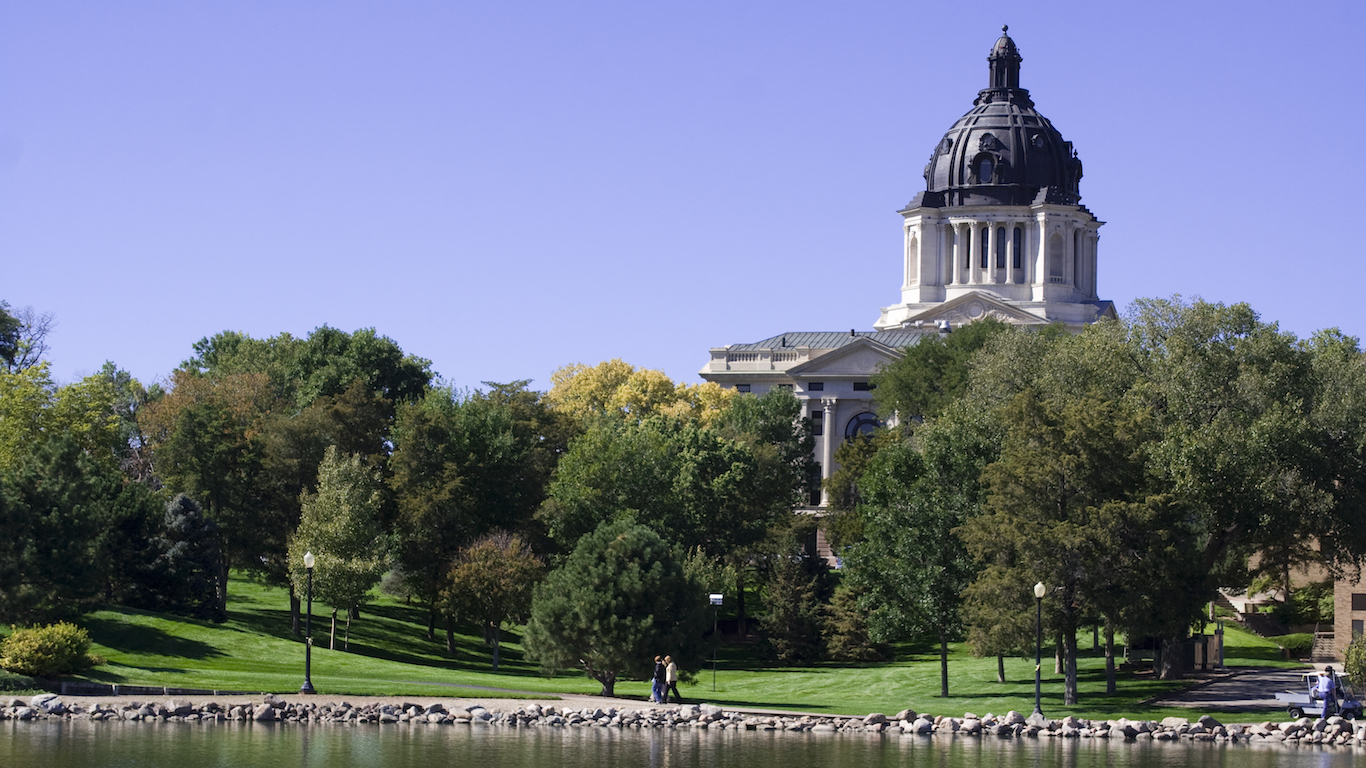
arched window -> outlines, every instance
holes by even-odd
[[[863,412],[855,416],[846,424],[845,439],[847,441],[859,436],[870,438],[876,430],[881,426],[881,422],[873,412]]]
[[[1080,284],[1082,251],[1082,232],[1079,230],[1074,231],[1073,258],[1073,280],[1074,284]]]
[[[981,155],[977,161],[977,175],[979,184],[988,184],[992,183],[994,166],[992,157],[989,155]]]
[[[1049,282],[1061,282],[1063,277],[1063,270],[1064,244],[1062,236],[1055,232],[1049,239],[1047,255]]]
[[[906,280],[906,284],[912,284],[916,282],[918,277],[918,258],[919,252],[917,236],[911,234],[907,247]]]
[[[1006,266],[1006,232],[1004,227],[998,227],[996,234],[996,269],[1004,269]]]
[[[963,246],[964,262],[963,267],[966,270],[971,268],[971,260],[973,233],[973,229],[969,228],[965,230],[965,236]]]
[[[990,227],[985,226],[980,229],[978,248],[980,255],[979,261],[981,269],[987,269],[989,262],[989,255],[988,248]]]
[[[1012,262],[1013,268],[1017,270],[1021,269],[1022,265],[1023,237],[1023,230],[1019,226],[1013,228],[1013,251]]]

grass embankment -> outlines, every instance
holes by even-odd
[[[996,660],[972,658],[961,643],[950,648],[950,698],[939,698],[939,658],[931,647],[902,646],[896,662],[864,665],[830,664],[791,668],[765,666],[752,645],[723,646],[713,693],[711,668],[698,669],[695,684],[680,686],[686,699],[730,706],[796,710],[833,714],[893,713],[905,707],[938,714],[1030,711],[1033,705],[1033,659],[1006,659],[1007,683],[996,683]],[[227,622],[215,624],[126,609],[93,612],[80,623],[90,630],[95,652],[109,661],[82,678],[107,683],[286,693],[297,691],[303,678],[303,646],[289,634],[288,597],[283,590],[240,579],[232,581]],[[427,641],[423,610],[381,597],[352,622],[350,652],[327,650],[328,616],[315,616],[312,682],[323,695],[479,696],[505,698],[519,695],[596,694],[599,685],[573,670],[549,678],[525,660],[517,633],[505,633],[500,672],[489,672],[490,650],[470,626],[457,636],[457,654],[446,656],[443,635]],[[1044,660],[1043,705],[1050,716],[1159,718],[1171,714],[1190,716],[1190,711],[1143,706],[1140,702],[1190,683],[1154,680],[1151,674],[1125,670],[1119,677],[1119,694],[1105,695],[1104,660],[1084,634],[1079,662],[1080,707],[1061,707],[1062,681],[1049,657]],[[1287,666],[1274,643],[1230,628],[1226,636],[1226,662],[1231,666]],[[643,702],[649,690],[644,682],[621,681],[615,689],[618,696]]]

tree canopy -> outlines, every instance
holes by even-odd
[[[645,679],[652,672],[655,655],[671,654],[681,670],[695,669],[702,656],[702,634],[707,625],[705,591],[686,573],[682,551],[645,526],[622,520],[605,522],[580,540],[571,555],[536,588],[524,643],[528,654],[548,672],[576,666],[602,685],[601,696],[613,696],[616,681],[623,678]]]

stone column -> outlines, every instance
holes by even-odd
[[[995,258],[997,246],[998,226],[994,223],[989,223],[987,229],[988,236],[985,240],[987,269],[985,283],[997,283],[999,279],[995,264]]]
[[[821,467],[822,479],[821,502],[822,506],[828,506],[827,492],[824,481],[828,480],[832,473],[834,443],[836,431],[836,418],[838,410],[838,401],[835,397],[822,398],[824,417],[822,444],[822,462]]]

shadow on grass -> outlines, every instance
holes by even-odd
[[[221,652],[209,644],[171,634],[159,628],[104,618],[89,617],[82,622],[88,630],[93,641],[110,648],[126,651],[134,650],[169,657],[179,657],[200,660],[224,656]]]

